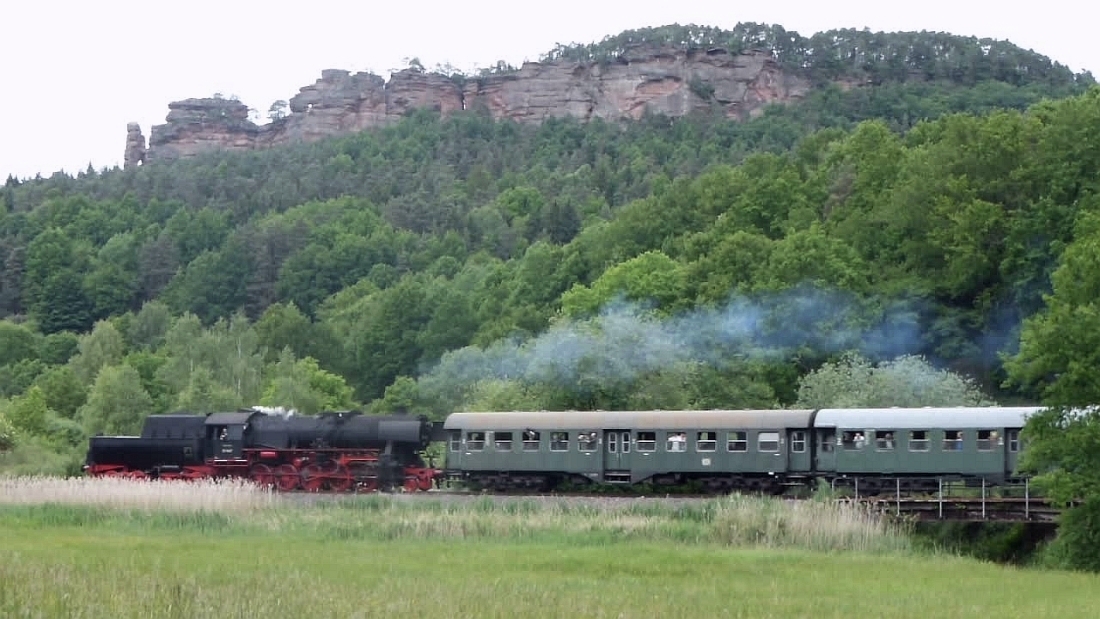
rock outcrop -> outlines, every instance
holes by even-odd
[[[165,125],[153,125],[146,154],[146,161],[173,159],[191,156],[213,150],[249,150],[256,147],[256,138],[261,128],[249,120],[247,106],[237,100],[218,98],[193,98],[170,103]]]
[[[536,123],[554,117],[600,118],[609,120],[636,119],[649,112],[679,117],[697,110],[718,108],[730,118],[746,119],[760,112],[765,105],[799,100],[811,89],[808,80],[783,71],[767,50],[753,50],[737,55],[722,48],[690,50],[657,46],[639,46],[608,62],[581,63],[566,61],[525,63],[518,71],[466,79],[464,84],[439,74],[406,69],[392,74],[388,84],[381,76],[330,69],[323,72],[321,78],[289,100],[290,114],[261,126],[248,120],[248,108],[238,101],[216,98],[171,102],[165,124],[152,127],[146,161],[186,157],[213,150],[247,150],[356,132],[393,123],[413,109],[431,108],[445,115],[463,109],[486,109],[494,118]]]
[[[128,169],[140,165],[144,162],[146,153],[146,142],[144,136],[138,123],[130,122],[127,126],[127,135],[124,156],[124,169]]]
[[[772,59],[770,51],[756,50],[734,55],[723,49],[684,51],[665,48],[638,48],[619,57],[615,63],[582,65],[527,63],[516,73],[472,80],[463,92],[466,107],[486,106],[495,118],[509,118],[519,121],[540,121],[549,117],[572,116],[588,119],[640,118],[647,111],[676,117],[717,105],[730,117],[743,119],[759,111],[767,104],[801,99],[809,89],[808,81],[784,73]]]

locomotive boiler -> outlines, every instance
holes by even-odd
[[[312,416],[273,414],[250,408],[232,413],[152,415],[146,418],[141,436],[92,436],[84,469],[89,476],[120,476],[144,479],[244,478],[283,491],[334,492],[388,490],[424,491],[432,488],[442,472],[424,463],[424,451],[442,429],[423,417],[404,415],[382,416],[365,415],[357,411],[327,412]]]

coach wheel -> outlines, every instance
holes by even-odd
[[[341,465],[337,465],[334,471],[329,474],[329,487],[336,492],[345,492],[351,488],[355,481],[347,467]]]
[[[298,488],[300,481],[300,474],[293,464],[283,464],[275,469],[275,478],[277,487],[281,491],[287,492],[292,491]]]
[[[250,474],[250,478],[257,484],[265,488],[274,487],[275,480],[275,476],[272,471],[271,467],[265,464],[256,464],[251,467]]]

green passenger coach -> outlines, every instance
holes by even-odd
[[[662,485],[694,484],[715,492],[746,490],[780,493],[792,486],[807,486],[820,480],[835,486],[853,486],[862,492],[932,489],[945,480],[995,484],[1017,481],[1015,473],[1021,448],[1019,434],[1028,416],[1043,409],[1036,407],[929,407],[860,409],[541,412],[467,412],[450,414],[442,426],[447,439],[446,477],[482,489],[552,489],[565,482],[576,484],[636,484],[646,482]]]
[[[929,407],[925,408],[823,409],[817,412],[814,423],[818,446],[815,467],[817,474],[839,481],[855,479],[869,492],[886,483],[891,489],[897,484],[909,489],[934,487],[938,478],[967,478],[997,484],[1006,482],[1016,466],[1020,450],[1019,434],[1028,416],[1042,409],[1033,407]]]
[[[497,412],[455,413],[446,419],[448,477],[474,486],[499,490],[513,488],[549,489],[562,482],[628,484],[650,481],[666,485],[697,481],[712,490],[750,489],[780,491],[789,483],[800,483],[812,467],[811,410],[778,410],[756,411],[707,410],[695,411]]]

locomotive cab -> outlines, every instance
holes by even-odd
[[[239,460],[243,458],[243,451],[249,426],[248,421],[256,412],[239,412],[237,413],[214,413],[207,416],[205,424],[206,430],[207,453],[211,454],[215,460]]]

